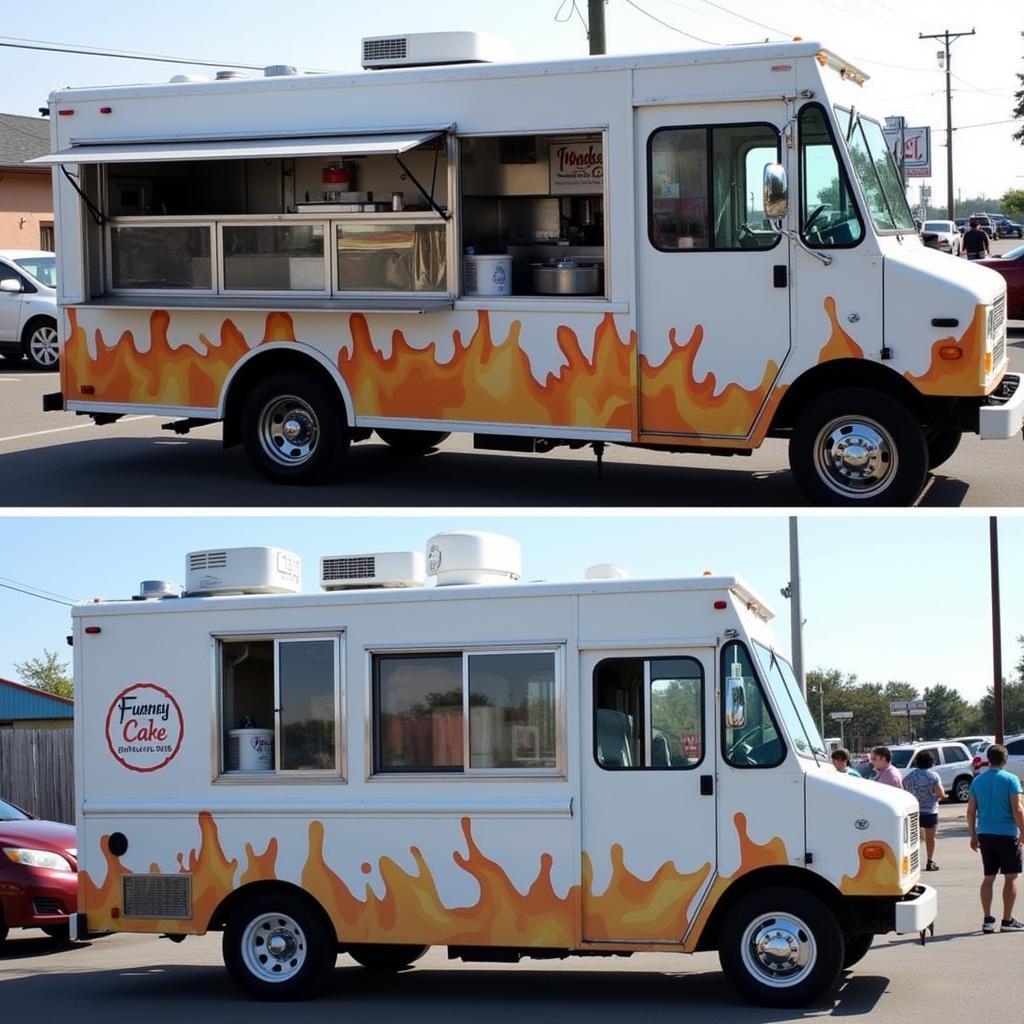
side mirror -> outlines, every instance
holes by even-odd
[[[726,697],[725,712],[726,724],[731,728],[743,727],[746,721],[745,704],[745,687],[743,678],[730,676],[726,680]]]
[[[22,282],[14,278],[7,278],[0,281],[0,292],[19,294],[23,292],[23,287]]]
[[[770,220],[777,221],[785,218],[788,211],[788,186],[785,168],[780,164],[768,164],[764,166],[763,179],[763,207],[766,215]]]

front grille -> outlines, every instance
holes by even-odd
[[[1006,350],[1006,302],[1005,295],[999,297],[993,305],[989,317],[989,339],[993,341],[993,368],[998,367],[1005,358]]]
[[[919,869],[919,849],[914,849],[910,855],[910,871],[912,874]]]
[[[49,916],[66,915],[67,912],[62,902],[55,898],[35,897],[33,900],[33,907],[35,915],[40,916]]]
[[[187,919],[191,918],[191,874],[166,875],[138,874],[123,876],[122,883],[123,914],[126,918]]]
[[[353,557],[334,557],[322,559],[322,577],[325,582],[337,580],[354,579],[371,579],[376,575],[375,560],[374,556],[355,556]]]
[[[395,38],[364,40],[363,45],[363,61],[376,60],[404,60],[407,55],[407,37],[396,37]]]
[[[920,840],[919,825],[919,814],[915,812],[910,815],[908,820],[909,824],[908,843],[909,847],[914,851],[919,845]]]

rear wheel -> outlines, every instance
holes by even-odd
[[[418,430],[390,429],[377,429],[377,435],[396,451],[408,455],[418,455],[423,454],[438,446],[450,436],[449,432]]]
[[[341,398],[332,388],[311,374],[293,371],[279,374],[261,382],[248,397],[242,411],[241,430],[244,447],[253,465],[270,479],[279,483],[306,484],[322,480],[347,452],[350,439]]]
[[[20,350],[12,351],[0,352],[0,355],[6,362],[17,363],[22,361],[24,357],[24,351]]]
[[[844,936],[844,947],[843,968],[851,967],[863,959],[871,947],[874,937],[873,933],[852,933]]]
[[[336,961],[336,944],[325,921],[307,902],[285,893],[266,892],[248,899],[230,916],[223,937],[223,954],[226,967],[233,981],[247,994],[263,1000],[298,1000],[312,995],[325,979]]]
[[[25,340],[25,351],[32,366],[39,370],[48,371],[57,369],[59,358],[59,338],[56,321],[48,318],[31,322]]]
[[[722,924],[719,948],[720,963],[729,980],[755,1003],[773,1006],[805,1006],[827,994],[838,980],[844,957],[843,938],[834,915],[815,895],[796,888],[770,886],[751,893],[729,911]]]
[[[925,437],[928,455],[928,469],[932,470],[948,461],[958,448],[962,438],[962,432],[955,428],[942,428],[936,427],[925,430]]]
[[[923,431],[909,411],[896,400],[880,392],[851,388],[824,395],[811,403],[798,417],[789,446],[790,466],[795,479],[807,497],[818,505],[869,506],[909,505],[921,494],[927,476],[928,454]]]
[[[399,971],[409,966],[428,952],[429,946],[372,944],[345,946],[345,951],[362,966],[368,969],[378,971]]]
[[[952,794],[955,802],[966,803],[969,799],[972,780],[971,776],[961,776],[956,779],[952,788]]]

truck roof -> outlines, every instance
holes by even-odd
[[[616,71],[667,66],[736,63],[753,60],[815,58],[822,64],[862,84],[870,76],[817,42],[796,40],[650,54],[598,56],[528,62],[460,64],[317,74],[303,74],[267,77],[235,78],[223,81],[160,82],[118,86],[69,86],[53,91],[49,98],[51,103],[91,99],[136,96],[143,91],[152,96],[163,95],[200,94],[206,91],[221,93],[240,90],[325,89],[349,86],[410,84],[423,81],[470,80],[538,75],[550,76],[583,72]]]
[[[313,593],[216,596],[189,596],[158,600],[118,599],[78,604],[72,610],[72,618],[89,618],[102,615],[147,614],[169,611],[196,612],[216,608],[220,610],[240,610],[256,608],[305,606],[309,607],[409,603],[424,601],[509,599],[605,593],[698,592],[727,591],[758,618],[768,622],[775,614],[745,581],[735,576],[707,576],[694,578],[608,579],[568,582],[534,582],[498,585],[355,589]]]

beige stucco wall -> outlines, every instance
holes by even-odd
[[[0,248],[36,249],[40,248],[40,225],[53,223],[52,187],[50,172],[34,173],[0,170]]]

